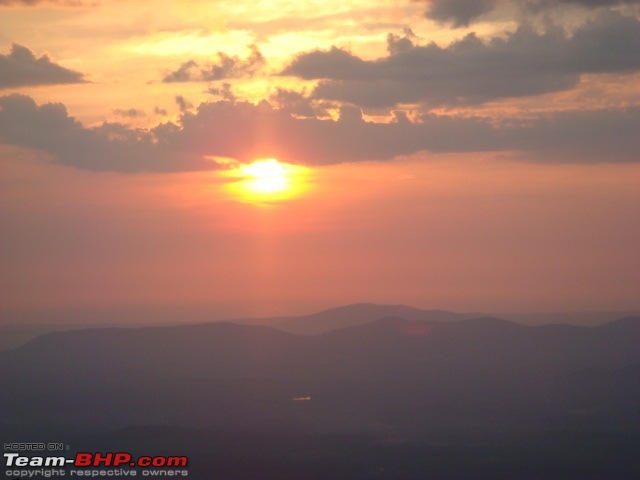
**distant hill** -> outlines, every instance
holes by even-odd
[[[554,312],[518,313],[491,313],[495,316],[518,323],[529,325],[560,324],[565,324],[585,326],[596,326],[611,322],[621,318],[639,316],[640,311],[608,311],[590,312]]]
[[[215,429],[352,432],[400,432],[404,435],[444,434],[450,432],[558,429],[640,432],[640,317],[626,318],[595,328],[555,325],[531,327],[489,317],[453,321],[415,320],[393,316],[316,335],[298,335],[266,326],[219,323],[160,327],[92,329],[47,333],[14,350],[0,353],[0,405],[5,429],[24,425],[65,425],[75,431],[97,431],[137,425],[207,426]]]
[[[130,312],[120,308],[114,312],[99,312],[83,311],[65,314],[64,312],[40,312],[29,315],[22,314],[15,317],[16,324],[0,325],[0,351],[16,348],[44,333],[85,328],[106,328],[110,326],[122,328],[132,328],[144,326],[156,326],[197,323],[210,323],[211,312],[207,313],[201,309],[194,311],[188,310],[181,313],[172,309],[169,313],[153,308],[148,310],[136,309]],[[381,305],[366,303],[360,303],[330,309],[313,314],[300,316],[255,317],[218,320],[216,321],[271,326],[294,333],[307,334],[316,334],[353,325],[368,323],[387,316],[400,316],[408,319],[423,320],[449,321],[478,316],[480,314],[461,314],[437,310],[424,310],[402,305]],[[41,323],[45,320],[51,321],[52,319],[61,323]],[[72,320],[77,323],[64,323]],[[89,321],[94,323],[82,323]]]
[[[79,326],[51,324],[47,325],[27,324],[23,325],[0,325],[0,351],[16,348],[24,344],[40,335],[55,331],[59,331],[77,329]]]
[[[303,316],[245,320],[241,323],[263,324],[272,326],[288,332],[310,335],[324,333],[334,330],[356,325],[366,324],[385,317],[399,317],[410,320],[432,321],[445,322],[477,317],[482,315],[475,313],[456,313],[440,310],[424,310],[404,305],[386,305],[367,303],[358,303],[329,309],[313,314]]]
[[[124,307],[100,310],[92,309],[21,312],[3,311],[5,325],[0,324],[0,351],[16,348],[44,333],[83,328],[112,327],[131,328],[146,326],[161,326],[219,321],[243,324],[272,326],[288,332],[310,335],[324,333],[336,329],[373,322],[381,318],[395,316],[412,320],[437,321],[453,321],[487,316],[482,313],[457,313],[440,310],[425,310],[403,305],[390,305],[366,303],[359,303],[329,309],[310,315],[216,319],[215,309],[206,307],[178,308],[142,307],[128,309]],[[572,325],[596,326],[627,316],[638,316],[638,312],[567,312],[561,313],[520,313],[492,315],[521,324],[538,325],[564,323]]]

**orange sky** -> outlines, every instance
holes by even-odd
[[[207,306],[214,317],[298,313],[354,302],[400,303],[462,312],[640,310],[640,187],[640,57],[640,2],[612,0],[595,9],[587,0],[536,2],[505,0],[483,4],[453,0],[320,2],[35,1],[0,0],[0,153],[2,180],[0,191],[0,300],[5,324],[20,310],[162,306]],[[257,174],[245,165],[270,157],[289,164]]]

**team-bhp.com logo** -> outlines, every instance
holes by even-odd
[[[77,467],[119,467],[123,466],[138,467],[186,467],[189,459],[185,456],[142,456],[135,458],[128,452],[122,452],[94,453],[80,452],[72,459],[51,456],[45,457],[30,457],[22,456],[17,453],[5,453],[6,467],[31,467],[35,466],[52,467],[60,467],[70,465]]]
[[[94,477],[116,477],[123,478],[129,476],[187,476],[188,457],[184,456],[141,456],[135,457],[127,452],[115,452],[99,453],[79,452],[72,458],[67,458],[63,456],[24,456],[18,453],[4,453],[6,470],[5,474],[11,478],[48,478],[89,476]]]

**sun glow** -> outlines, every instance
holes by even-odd
[[[305,168],[280,162],[274,158],[258,160],[248,165],[242,165],[229,173],[238,180],[230,186],[233,190],[246,200],[253,201],[271,201],[288,199],[299,195],[304,187],[303,179]]]
[[[274,159],[258,161],[240,168],[240,172],[247,177],[247,182],[246,187],[253,192],[259,194],[274,194],[284,192],[289,188],[290,180],[289,175],[284,165]]]

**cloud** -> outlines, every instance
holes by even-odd
[[[162,81],[166,83],[182,82],[186,82],[191,81],[192,74],[192,70],[197,67],[198,64],[193,60],[188,60],[190,61],[185,62],[175,71],[171,72],[164,77]]]
[[[581,74],[636,71],[640,69],[640,23],[637,18],[608,13],[599,15],[569,36],[561,28],[551,27],[541,34],[527,26],[521,26],[515,32],[484,42],[472,33],[444,48],[433,43],[423,46],[415,45],[409,35],[388,37],[389,56],[371,61],[366,61],[344,50],[333,47],[330,51],[315,51],[299,54],[281,74],[321,80],[312,94],[314,98],[353,103],[365,107],[392,107],[399,104],[422,103],[429,106],[476,104],[498,99],[522,97],[570,89],[578,83]]]
[[[235,56],[231,57],[221,52],[218,52],[218,62],[207,67],[209,68],[202,71],[202,76],[204,81],[220,80],[230,78],[249,77],[254,75],[263,67],[265,62],[264,58],[255,44],[250,46],[250,54],[244,61]]]
[[[454,28],[467,26],[481,16],[494,10],[501,5],[514,6],[522,10],[530,12],[538,12],[548,10],[558,6],[569,5],[593,9],[603,7],[628,4],[639,4],[640,0],[427,0],[428,7],[424,16],[442,23],[450,23]]]
[[[629,4],[635,4],[640,3],[640,0],[523,0],[526,5],[539,7],[544,6],[553,6],[569,4],[573,4],[593,8],[616,5]]]
[[[198,69],[198,63],[193,60],[186,61],[176,70],[167,74],[162,81],[165,83],[199,81],[214,81],[235,78],[252,77],[263,68],[266,61],[256,45],[249,45],[250,54],[245,60],[237,56],[230,56],[222,52],[216,52],[217,61],[206,65],[202,68]]]
[[[193,104],[192,104],[188,101],[181,95],[177,95],[176,97],[175,95],[175,100],[181,112],[183,112],[193,107]]]
[[[144,111],[137,109],[133,108],[125,109],[119,109],[115,108],[117,109],[112,109],[112,111],[115,115],[120,116],[126,118],[137,118],[144,117],[145,115]]]
[[[405,26],[404,33],[405,35],[402,37],[391,33],[387,35],[387,50],[390,55],[395,55],[399,53],[411,50],[414,46],[413,40],[417,38],[411,29]]]
[[[212,95],[217,96],[225,100],[234,101],[236,100],[236,95],[232,92],[230,83],[224,83],[219,87],[212,87],[207,90],[208,93]]]
[[[500,149],[499,137],[490,122],[482,119],[440,116],[425,116],[416,123],[407,121],[388,124],[369,122],[363,120],[361,111],[355,107],[343,106],[338,121],[313,118],[296,118],[264,101],[256,105],[246,102],[219,101],[201,104],[195,111],[183,112],[179,124],[164,124],[153,130],[159,144],[194,154],[198,153],[237,159],[243,162],[249,162],[259,158],[274,157],[286,162],[297,164],[318,165],[371,160],[390,160],[399,155],[410,154],[421,150],[444,151],[483,151]]]
[[[640,105],[618,109],[571,110],[544,114],[532,120],[516,122],[505,130],[505,144],[516,150],[527,152],[539,161],[555,161],[577,163],[595,163],[624,161],[629,162],[640,162],[640,134]]]
[[[328,109],[331,105],[324,103],[315,101],[306,96],[304,90],[300,92],[283,88],[277,88],[275,93],[269,97],[270,102],[278,108],[283,111],[299,117],[323,117],[328,115]]]
[[[30,86],[80,83],[84,82],[83,74],[60,66],[52,62],[47,55],[43,55],[38,58],[26,47],[16,44],[12,44],[11,52],[7,55],[0,55],[0,89]]]
[[[55,163],[93,171],[115,171],[126,172],[149,171],[185,171],[209,169],[213,167],[201,155],[193,156],[181,152],[158,148],[152,135],[147,131],[129,128],[120,124],[106,123],[96,128],[87,128],[68,115],[65,106],[59,103],[54,104],[50,103],[39,106],[28,96],[14,94],[0,97],[0,142],[40,150],[53,156]]]
[[[215,156],[239,159],[243,163],[270,156],[294,164],[318,165],[375,160],[382,161],[422,151],[445,152],[519,151],[538,161],[584,163],[639,161],[640,141],[640,106],[626,108],[560,112],[545,114],[525,120],[509,119],[501,122],[491,118],[448,115],[424,114],[411,121],[400,111],[391,124],[365,121],[358,107],[342,106],[338,120],[311,118],[297,118],[263,101],[258,104],[226,100],[203,103],[193,110],[184,110],[176,123],[163,123],[150,130],[137,129],[115,123],[106,123],[98,127],[87,128],[69,116],[63,104],[37,105],[30,97],[14,94],[0,98],[0,139],[3,143],[41,150],[53,156],[56,163],[88,170],[129,172],[150,171],[158,172],[208,170],[221,167],[207,159]]]
[[[498,2],[495,0],[433,0],[429,2],[429,7],[426,13],[426,17],[442,22],[451,22],[454,27],[468,26],[471,21],[483,14],[493,10]]]

